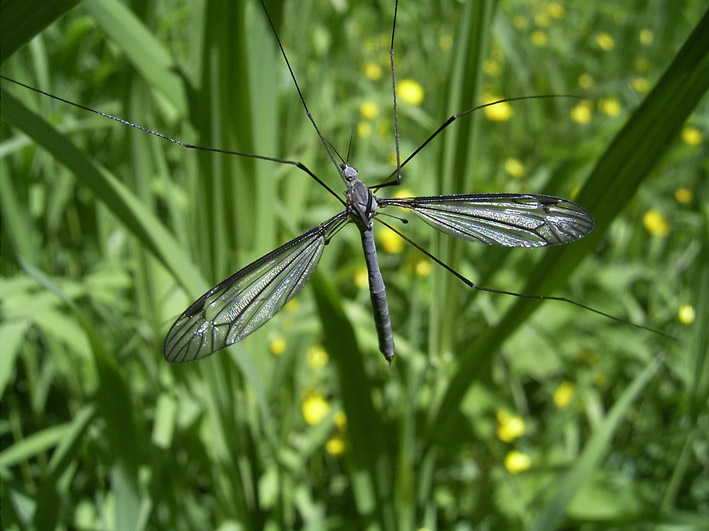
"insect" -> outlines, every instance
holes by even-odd
[[[372,226],[378,210],[393,206],[408,210],[442,232],[466,240],[509,247],[537,247],[568,243],[584,237],[593,229],[593,218],[584,208],[568,200],[545,195],[521,194],[486,194],[448,195],[391,199],[376,196],[375,191],[385,186],[401,184],[401,169],[411,157],[402,162],[400,157],[394,62],[394,42],[398,1],[395,5],[390,49],[397,167],[393,175],[397,178],[369,189],[359,178],[357,170],[339,156],[322,135],[309,110],[281,42],[263,2],[263,7],[305,111],[322,143],[346,187],[344,201],[330,190],[345,207],[343,211],[238,271],[208,291],[187,308],[173,324],[166,337],[163,351],[166,360],[173,363],[191,362],[207,356],[242,339],[263,325],[300,291],[310,278],[317,265],[326,244],[345,224],[354,223],[360,232],[368,274],[371,303],[380,351],[389,363],[394,358],[395,350],[384,281],[378,264]],[[451,122],[450,119],[415,151],[414,155]]]
[[[179,316],[167,334],[163,349],[164,358],[171,363],[185,363],[203,358],[246,337],[265,323],[299,292],[311,277],[326,245],[345,225],[353,222],[360,232],[368,271],[371,299],[380,351],[390,363],[395,351],[384,282],[378,264],[372,229],[375,219],[401,235],[399,231],[376,216],[378,211],[393,206],[409,210],[441,232],[466,240],[509,247],[537,247],[568,243],[582,238],[593,229],[593,218],[584,208],[568,200],[545,195],[521,194],[483,194],[449,195],[390,199],[376,196],[378,189],[402,183],[402,168],[422,149],[457,118],[476,110],[469,109],[453,116],[444,123],[408,157],[402,161],[398,141],[398,123],[393,53],[398,1],[395,6],[391,38],[391,58],[394,119],[397,168],[384,183],[368,188],[359,178],[358,172],[349,162],[349,154],[344,160],[320,132],[309,110],[274,26],[261,2],[305,111],[346,188],[343,199],[302,163],[262,156],[239,153],[190,145],[118,118],[87,109],[188,148],[217,151],[295,165],[325,188],[342,203],[344,209],[338,214],[241,269],[202,295]],[[450,271],[471,288],[507,293],[477,286],[434,256],[422,250],[432,259]],[[614,317],[561,297],[528,296],[532,298],[562,300],[615,319]]]

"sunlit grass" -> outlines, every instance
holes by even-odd
[[[358,234],[349,226],[326,247],[317,279],[262,329],[225,352],[187,367],[170,366],[161,359],[162,340],[170,323],[208,286],[336,212],[340,205],[300,171],[273,163],[191,152],[106,120],[1,83],[80,148],[73,163],[95,162],[111,173],[68,170],[63,155],[26,139],[4,102],[0,190],[2,224],[1,341],[3,528],[138,528],[203,529],[217,527],[446,529],[464,521],[499,528],[519,528],[567,519],[564,526],[658,523],[695,512],[699,527],[707,523],[699,427],[706,423],[706,337],[707,235],[705,171],[707,108],[702,102],[665,148],[669,151],[633,189],[586,186],[616,133],[633,117],[702,15],[702,1],[661,2],[643,11],[608,1],[576,7],[549,1],[488,3],[416,2],[401,1],[396,56],[402,155],[406,157],[451,114],[503,95],[574,94],[583,100],[558,98],[501,104],[459,119],[404,169],[405,195],[522,191],[574,197],[596,215],[598,240],[548,251],[504,250],[451,242],[417,219],[406,225],[386,219],[477,283],[508,290],[554,285],[560,295],[680,337],[677,344],[568,306],[550,303],[513,321],[510,298],[476,294],[383,226],[376,229],[398,353],[391,369],[378,352]],[[147,31],[106,2],[84,2],[3,64],[2,74],[192,143],[302,161],[340,193],[343,187],[303,111],[258,3],[207,2],[199,13],[192,2],[150,2],[138,16]],[[391,14],[375,2],[307,2],[267,2],[318,127],[344,157],[354,127],[351,161],[367,184],[375,184],[395,169],[388,46]],[[539,260],[588,252],[576,269],[534,277]],[[618,174],[656,154],[641,143],[635,152],[615,147]],[[684,97],[665,101],[646,137],[680,113]],[[561,498],[582,488],[586,508]],[[620,217],[605,208],[621,196]],[[14,36],[3,12],[3,39]],[[460,23],[492,18],[467,28]]]

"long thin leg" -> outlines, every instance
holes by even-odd
[[[393,99],[394,130],[395,134],[395,140],[396,160],[397,166],[395,172],[397,176],[397,182],[391,182],[390,185],[399,185],[402,180],[401,169],[402,165],[401,162],[399,136],[398,109],[397,101],[395,69],[394,52],[395,33],[398,10],[398,0],[395,0],[395,8],[393,20],[390,47],[390,59]]]
[[[55,100],[115,121],[139,130],[175,144],[186,149],[190,149],[246,157],[273,162],[292,165],[305,172],[328,191],[332,195],[345,206],[347,205],[342,198],[318,177],[306,166],[302,163],[298,161],[283,159],[248,153],[233,151],[217,148],[207,147],[189,144],[121,118],[82,105],[62,98],[25,84],[2,75],[0,75],[1,79],[15,84]]]
[[[480,286],[474,283],[465,277],[453,268],[413,241],[408,237],[387,223],[376,217],[377,220],[427,256],[432,260],[453,274],[467,286],[473,289],[487,292],[514,296],[522,298],[542,300],[552,300],[571,304],[609,319],[641,329],[648,331],[660,336],[677,341],[675,337],[669,335],[651,328],[637,324],[601,311],[564,297],[537,295],[519,293]]]

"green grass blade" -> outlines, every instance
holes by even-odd
[[[58,18],[78,4],[80,0],[57,0],[50,2],[42,0],[2,0],[2,17],[0,17],[0,64],[12,55],[15,51],[28,42],[37,34]]]
[[[578,199],[596,218],[596,227],[591,235],[576,243],[546,250],[543,258],[531,271],[526,286],[521,291],[525,293],[551,294],[566,282],[572,271],[598,244],[611,222],[630,200],[635,192],[661,158],[687,118],[709,87],[709,10],[699,22],[658,83],[614,139],[597,163]],[[430,427],[439,436],[450,427],[460,403],[472,384],[502,344],[539,306],[539,302],[526,299],[517,299],[515,303],[504,315],[498,325],[488,330],[463,353],[460,365],[432,419]]]
[[[164,50],[161,44],[134,14],[121,2],[114,0],[90,0],[83,3],[84,7],[108,36],[112,40],[125,52],[133,65],[149,83],[167,97],[172,104],[183,114],[187,106],[187,100],[182,81],[176,72],[177,68],[168,52]]]
[[[562,522],[566,508],[584,481],[592,474],[603,457],[609,450],[613,435],[629,408],[646,386],[661,364],[662,360],[657,357],[639,374],[617,401],[602,422],[597,426],[576,463],[561,480],[554,484],[554,494],[552,498],[545,506],[532,527],[535,530],[550,530],[558,528]]]
[[[59,161],[74,172],[78,180],[85,186],[117,216],[143,245],[152,251],[155,255],[190,293],[196,295],[206,290],[206,284],[198,271],[153,213],[140,203],[124,185],[93,161],[89,159],[68,140],[66,136],[58,132],[39,116],[32,112],[10,94],[3,89],[2,93],[3,105],[2,110],[4,118],[31,137],[51,153]]]

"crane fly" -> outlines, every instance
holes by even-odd
[[[173,364],[198,360],[241,340],[264,324],[301,290],[311,277],[329,240],[346,224],[354,223],[360,233],[368,275],[370,295],[380,352],[390,364],[395,354],[392,328],[383,278],[379,267],[372,227],[378,210],[394,206],[410,211],[438,230],[465,240],[509,247],[537,247],[568,243],[584,237],[593,230],[593,218],[583,207],[562,198],[530,194],[469,194],[389,199],[375,196],[375,191],[382,187],[401,184],[401,168],[435,136],[465,111],[447,121],[402,163],[400,154],[394,59],[394,40],[399,0],[395,0],[390,49],[397,168],[390,178],[396,177],[370,189],[359,179],[357,170],[339,155],[324,138],[311,114],[268,11],[260,1],[306,113],[346,187],[344,202],[335,194],[345,207],[341,212],[236,272],[201,296],[180,315],[167,333],[163,351],[165,359]]]
[[[297,161],[188,144],[118,117],[77,104],[3,76],[0,78],[62,102],[122,123],[186,148],[247,157],[295,166],[321,185],[343,205],[344,210],[246,266],[212,288],[190,305],[177,319],[168,331],[163,348],[164,358],[171,363],[187,363],[206,357],[246,337],[267,322],[299,292],[311,277],[327,244],[345,225],[353,223],[360,232],[368,274],[371,301],[380,350],[389,363],[394,358],[395,350],[384,281],[378,264],[372,224],[376,220],[392,230],[473,289],[541,300],[555,300],[572,304],[611,319],[669,337],[650,328],[630,322],[563,297],[521,294],[477,285],[380,218],[377,212],[393,206],[411,212],[439,231],[464,240],[505,247],[540,247],[564,244],[581,239],[592,231],[594,224],[591,214],[578,204],[562,198],[535,194],[463,194],[397,198],[377,197],[378,189],[401,184],[403,167],[456,119],[479,109],[506,101],[555,97],[546,95],[511,98],[475,107],[452,115],[403,161],[400,156],[398,114],[394,60],[394,43],[399,0],[395,0],[390,49],[390,58],[396,156],[396,168],[383,183],[369,187],[362,182],[357,171],[349,162],[349,152],[344,160],[321,133],[309,109],[275,27],[262,0],[263,9],[306,114],[346,188],[343,199],[303,163]]]

